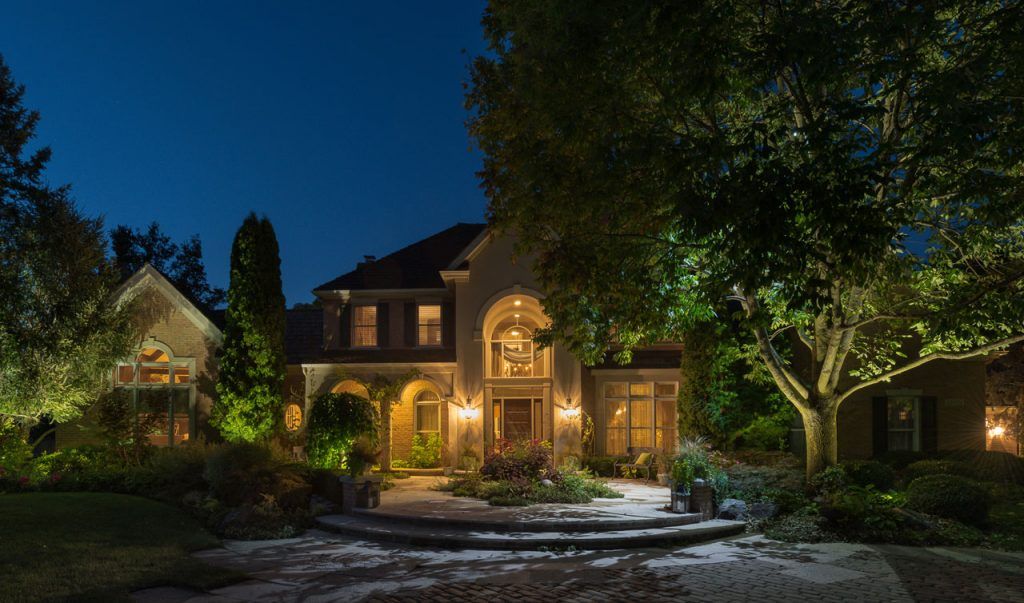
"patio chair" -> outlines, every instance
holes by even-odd
[[[624,463],[613,463],[613,476],[618,477],[619,473],[619,468],[628,468],[645,472],[646,481],[650,481],[651,477],[651,472],[655,465],[656,458],[661,452],[659,449],[646,447],[631,447],[627,449],[627,453],[633,461]]]

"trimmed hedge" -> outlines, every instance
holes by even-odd
[[[862,487],[873,486],[880,491],[888,491],[894,487],[896,479],[895,473],[891,467],[878,461],[870,460],[857,460],[842,463],[848,479],[852,483]]]
[[[930,475],[955,475],[972,479],[975,475],[971,468],[966,464],[961,462],[949,460],[922,460],[908,465],[901,474],[903,484],[909,484],[918,478]]]
[[[922,476],[916,479],[908,486],[906,494],[906,506],[911,509],[977,526],[987,523],[990,500],[988,492],[979,483],[961,476],[944,474]]]
[[[950,451],[942,456],[946,459],[963,463],[970,467],[974,478],[981,481],[1024,484],[1024,459],[1009,453],[994,451],[968,450]]]

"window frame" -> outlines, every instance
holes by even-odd
[[[670,426],[658,424],[658,402],[663,401],[677,401],[679,382],[660,380],[634,380],[626,379],[604,381],[601,386],[602,405],[605,427],[605,453],[610,455],[619,454],[609,451],[610,436],[612,431],[625,432],[625,450],[621,454],[626,454],[628,449],[640,445],[634,443],[634,430],[642,430],[649,431],[650,446],[642,446],[657,448],[658,432],[670,430],[677,434],[679,430],[675,424]],[[624,404],[626,416],[622,427],[611,427],[608,412],[608,406],[611,401]],[[646,425],[634,426],[633,417],[634,402],[650,402],[650,411],[646,421]],[[672,385],[673,395],[658,395],[658,385]],[[634,394],[634,385],[647,386],[648,394]],[[609,386],[622,388],[624,395],[609,395]],[[669,454],[675,451],[675,436],[669,449],[662,448],[662,453]],[[676,423],[678,420],[678,411],[673,403],[672,408],[676,409]]]
[[[378,308],[377,304],[362,303],[364,304],[356,304],[352,306],[352,313],[351,336],[350,347],[358,349],[369,349],[378,348],[380,344],[378,340],[378,327],[379,323]],[[372,334],[372,344],[358,344],[359,338],[358,334],[361,329],[369,329]],[[373,318],[373,324],[359,322],[360,310],[372,310]]]
[[[892,450],[901,451],[906,449],[893,448],[891,444],[891,436],[895,433],[911,433],[911,447],[908,451],[916,452],[921,450],[921,432],[922,414],[921,396],[886,396],[886,450]],[[891,416],[891,406],[894,401],[905,401],[908,400],[912,401],[911,411],[913,414],[914,423],[913,427],[907,428],[894,428],[890,422]]]
[[[435,348],[442,347],[444,343],[443,338],[443,329],[444,315],[442,304],[429,302],[416,303],[416,341],[417,347],[428,348]],[[423,322],[420,314],[421,309],[427,307],[433,307],[437,308],[437,325]],[[437,343],[424,343],[421,334],[424,328],[428,329],[436,325],[437,332]]]
[[[196,431],[196,401],[195,358],[175,356],[169,346],[149,339],[132,352],[132,360],[121,361],[115,366],[112,377],[114,390],[128,391],[133,417],[137,427],[140,414],[140,392],[166,391],[167,435],[167,442],[158,445],[170,447],[182,445],[191,440]],[[186,411],[188,426],[188,431],[179,443],[175,444],[175,393],[188,392],[188,407]],[[143,367],[162,368],[167,366],[167,382],[140,381]],[[167,362],[139,362],[138,358],[148,349],[158,349],[167,356]],[[132,382],[120,381],[121,367],[132,367]],[[188,381],[183,383],[176,381],[175,368],[187,371]]]
[[[430,389],[424,389],[416,394],[413,401],[414,435],[428,436],[435,433],[440,435],[442,431],[441,412],[441,406],[442,398],[438,393]],[[420,406],[434,406],[437,418],[437,430],[425,430],[421,428],[419,410]],[[438,398],[435,400],[421,400],[421,395],[428,393]]]

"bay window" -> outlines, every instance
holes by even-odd
[[[653,382],[639,381],[635,382],[608,382],[603,385],[606,431],[606,453],[610,455],[624,455],[629,447],[654,447],[666,452],[674,451],[676,442],[676,402],[677,382]]]

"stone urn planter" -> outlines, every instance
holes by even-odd
[[[714,518],[713,499],[713,493],[710,485],[705,479],[695,479],[691,488],[690,511],[702,514],[702,520],[708,520]]]
[[[343,476],[339,478],[342,488],[342,513],[350,514],[356,508],[376,508],[380,502],[380,488],[383,477],[378,475],[367,475],[358,477]]]

